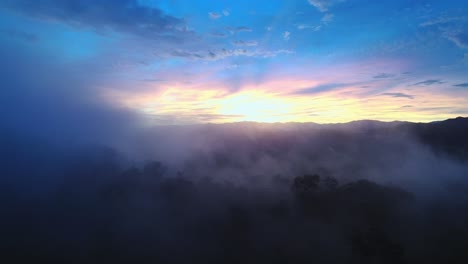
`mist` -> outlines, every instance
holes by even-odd
[[[105,123],[67,135],[67,140],[50,140],[23,133],[19,136],[6,133],[2,136],[2,227],[4,256],[21,261],[36,260],[54,262],[181,263],[272,263],[303,263],[313,261],[320,263],[403,263],[418,262],[435,263],[448,260],[454,264],[466,261],[468,184],[466,156],[460,155],[458,149],[440,150],[439,144],[428,142],[416,128],[420,124],[361,121],[347,124],[325,125],[306,123],[277,124],[249,123],[190,125],[185,126],[125,127],[125,131],[133,131],[132,136],[118,138],[129,141],[117,144],[95,137],[94,131],[106,131],[113,138],[114,123]],[[88,109],[82,118],[98,115],[102,110],[94,113]],[[463,118],[436,125],[443,126],[456,121],[467,123]]]
[[[415,262],[436,263],[443,261],[462,264],[466,259],[467,236],[468,172],[465,141],[447,143],[439,138],[452,138],[444,134],[431,137],[437,129],[414,123],[363,121],[341,124],[288,123],[280,124],[252,123],[146,126],[137,113],[98,100],[94,86],[100,79],[78,78],[76,73],[47,64],[22,64],[18,54],[4,54],[17,64],[2,65],[2,112],[11,114],[1,116],[1,205],[2,210],[1,239],[2,258],[13,259],[13,264],[28,261],[67,263],[156,263],[307,263],[411,263]],[[450,127],[449,134],[463,133],[467,119],[457,119],[433,124],[442,127]],[[51,77],[51,72],[61,76],[59,80]]]
[[[246,75],[257,82],[266,81],[277,67],[267,74],[237,73],[228,77],[214,70],[213,62],[235,59],[219,68],[233,70],[243,66],[252,67],[254,59],[273,59],[277,56],[295,53],[287,49],[246,51],[225,49],[222,45],[209,41],[186,25],[187,21],[167,14],[161,9],[123,1],[84,1],[81,6],[74,1],[53,2],[7,1],[0,9],[0,14],[8,14],[0,28],[0,158],[0,263],[393,263],[468,263],[468,118],[461,117],[442,121],[424,123],[363,120],[346,123],[264,123],[258,122],[200,123],[165,125],[155,122],[159,116],[108,98],[109,87],[125,90],[129,94],[153,89],[159,91],[164,88],[141,85],[141,79],[184,86],[190,78],[210,86],[230,79],[221,94],[237,93],[247,81],[236,77]],[[277,94],[309,96],[365,84],[366,88],[398,78],[408,78],[408,90],[449,83],[436,79],[420,80],[424,75],[409,78],[410,71],[400,74],[371,72],[370,80],[347,80],[322,84],[313,79],[312,86]],[[346,1],[303,1],[303,5],[317,9],[321,16],[315,31],[332,23],[334,15],[325,11]],[[258,32],[248,27],[237,25],[213,32],[219,39]],[[421,96],[374,88],[382,103],[386,97],[416,101]],[[74,40],[65,40],[70,46],[47,40],[49,35],[70,37],[67,31],[76,31],[79,47],[72,47]],[[204,20],[228,19],[231,11],[222,9]],[[2,27],[15,19],[20,21],[18,28],[31,28],[31,33]],[[291,43],[298,34],[283,29],[280,41]],[[462,44],[455,33],[441,32],[452,42]],[[250,48],[263,43],[252,40],[237,40],[229,43],[249,43]],[[466,20],[446,18],[432,22],[445,24]],[[198,79],[197,75],[214,75],[222,79],[210,80]],[[467,113],[457,103],[450,113]],[[98,42],[100,53],[86,46]],[[300,23],[298,30],[305,30],[312,26]],[[291,63],[289,71],[300,76]],[[467,86],[457,79],[456,88]],[[154,74],[154,69],[162,69],[163,74]],[[39,20],[43,28],[33,26]],[[157,59],[164,62],[150,64]]]

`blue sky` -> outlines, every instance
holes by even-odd
[[[60,97],[66,106],[91,104],[97,107],[125,109],[134,113],[149,124],[165,124],[250,121],[273,122],[343,122],[360,119],[428,121],[468,114],[468,1],[417,1],[323,0],[257,1],[107,0],[35,0],[8,0],[0,2],[0,51],[5,59],[0,64],[1,73],[4,77],[3,98],[9,98],[11,110],[27,116],[33,114],[22,110],[47,105],[51,108],[63,106],[50,103]],[[22,78],[31,79],[31,83],[20,85]]]

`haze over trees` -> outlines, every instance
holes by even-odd
[[[30,263],[61,264],[246,263],[350,263],[363,264],[392,263],[468,263],[468,0],[445,1],[294,0],[257,1],[159,0],[0,0],[0,264]]]
[[[2,213],[0,229],[0,257],[4,263],[322,263],[468,263],[468,190],[467,139],[463,136],[468,123],[467,119],[459,118],[440,122],[423,124],[364,121],[334,125],[298,124],[266,124],[248,123],[178,127],[163,127],[151,131],[151,137],[139,137],[147,148],[140,148],[140,156],[131,148],[118,150],[104,146],[68,146],[19,136],[5,132],[1,136],[1,163],[0,206]]]

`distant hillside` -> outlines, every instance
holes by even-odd
[[[456,117],[458,118],[428,123],[409,123],[402,125],[409,129],[422,143],[430,145],[435,151],[452,155],[465,160],[468,160],[468,118]]]

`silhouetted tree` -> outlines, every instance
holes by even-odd
[[[315,174],[313,175],[306,175],[298,177],[295,178],[292,187],[293,192],[296,196],[301,197],[301,198],[310,196],[315,194],[319,191],[320,176]]]

